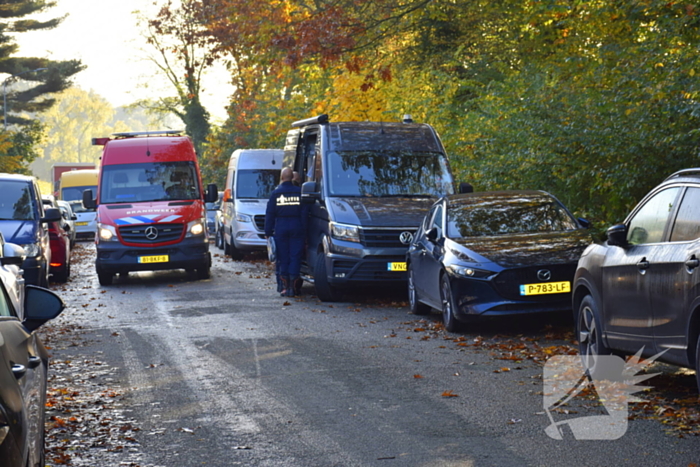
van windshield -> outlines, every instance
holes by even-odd
[[[17,181],[0,181],[0,192],[3,194],[0,197],[0,220],[35,220],[35,210],[33,204],[33,199],[29,183]]]
[[[190,161],[178,161],[176,162],[161,162],[111,165],[103,166],[100,187],[100,203],[104,204],[178,200],[192,200],[201,198],[199,183],[194,163]]]
[[[237,175],[236,192],[237,199],[268,199],[273,191],[279,183],[281,170],[277,169],[258,169],[254,170],[240,170]]]
[[[61,199],[68,201],[82,200],[83,191],[87,190],[91,190],[95,194],[97,190],[97,186],[72,186],[70,187],[63,187],[61,194]]]
[[[453,193],[453,182],[445,156],[440,153],[432,153],[404,151],[344,151],[328,153],[328,172],[330,192],[331,196],[344,197],[374,196],[378,197],[399,196],[441,196]]]

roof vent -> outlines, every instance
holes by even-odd
[[[411,115],[409,114],[404,114],[402,122],[405,123],[413,123],[413,120]]]

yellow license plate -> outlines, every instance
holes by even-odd
[[[520,285],[520,295],[524,296],[531,295],[556,294],[559,293],[569,293],[571,290],[569,281],[560,282],[542,283]]]
[[[78,226],[87,226],[88,224],[88,222],[76,222],[75,225]]]
[[[395,262],[391,263],[387,263],[387,271],[407,271],[407,263],[403,262]]]
[[[169,256],[167,255],[157,255],[153,256],[146,256],[138,257],[138,262],[141,263],[161,263],[168,262],[169,260]]]

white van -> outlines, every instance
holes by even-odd
[[[266,206],[271,193],[279,184],[283,158],[283,149],[238,149],[233,152],[229,162],[223,198],[221,206],[223,242],[224,253],[235,259],[241,259],[244,252],[254,250],[267,248],[264,233]]]

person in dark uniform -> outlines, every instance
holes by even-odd
[[[277,250],[277,263],[282,289],[281,296],[294,296],[300,294],[302,282],[300,275],[300,270],[305,238],[308,212],[308,207],[301,204],[301,188],[292,184],[293,172],[289,167],[281,170],[281,183],[272,193],[267,205],[265,221],[265,237],[274,237]]]

